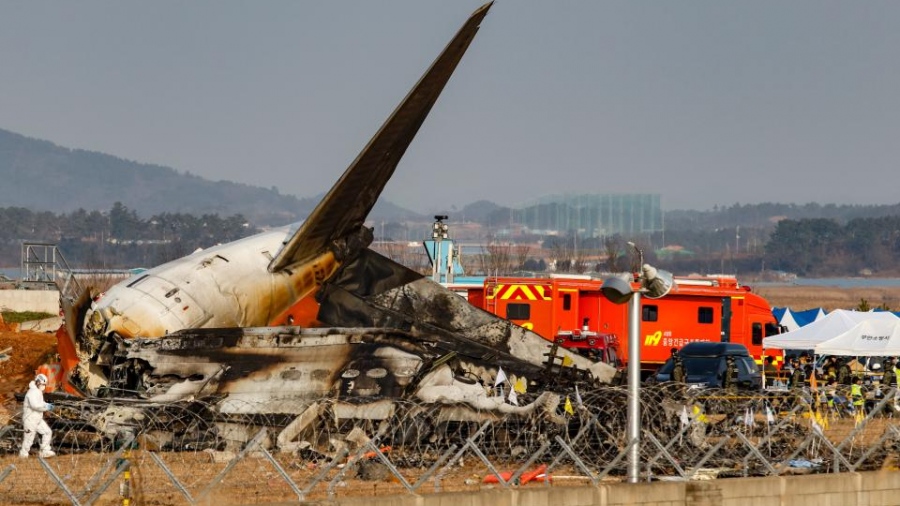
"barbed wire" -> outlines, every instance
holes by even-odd
[[[264,413],[253,402],[222,398],[156,403],[126,398],[94,399],[54,399],[56,408],[48,419],[54,431],[53,448],[60,456],[44,461],[58,471],[48,486],[48,469],[36,467],[37,459],[17,460],[22,433],[20,414],[0,429],[0,489],[23,501],[46,500],[65,493],[57,481],[88,491],[91,478],[128,453],[129,466],[140,471],[140,493],[183,495],[217,493],[228,487],[264,495],[293,494],[308,488],[307,496],[335,493],[337,483],[356,478],[403,493],[396,480],[413,482],[424,476],[438,485],[440,474],[462,469],[488,475],[492,470],[548,462],[591,480],[625,475],[627,388],[603,387],[558,396],[528,414],[501,414],[494,410],[477,410],[468,405],[382,400],[378,406],[349,406],[330,396],[311,402],[303,413]],[[668,476],[690,477],[704,469],[714,469],[716,476],[757,476],[795,472],[825,472],[878,469],[897,457],[900,434],[896,426],[896,390],[868,401],[865,410],[805,392],[740,393],[668,383],[641,388],[642,473],[648,478]],[[19,479],[1,479],[8,466],[44,484],[36,490],[21,487]],[[533,393],[519,396],[522,404],[546,400]],[[271,490],[259,490],[259,483],[273,483]],[[264,458],[248,459],[242,453],[262,454]],[[215,481],[228,465],[228,478]],[[384,478],[394,476],[393,486],[384,485]]]

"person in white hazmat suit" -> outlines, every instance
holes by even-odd
[[[47,458],[57,455],[51,449],[50,445],[52,432],[48,425],[43,418],[43,412],[53,410],[53,405],[44,401],[43,392],[46,387],[48,380],[44,374],[38,374],[29,385],[29,389],[25,396],[23,406],[23,422],[24,434],[22,446],[19,456],[23,458],[27,458],[36,433],[41,435],[40,448],[40,457]]]

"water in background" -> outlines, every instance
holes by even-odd
[[[753,286],[763,287],[766,286],[813,286],[826,287],[849,288],[884,287],[900,287],[900,278],[857,278],[797,278],[789,282],[759,282],[747,283]]]
[[[21,276],[21,268],[17,267],[13,267],[9,268],[0,268],[0,275],[6,276],[8,278],[14,280],[18,280]]]

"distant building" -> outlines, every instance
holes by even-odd
[[[512,210],[512,222],[524,225],[533,231],[538,230],[546,231],[553,230],[563,233],[574,230],[587,237],[598,237],[618,234],[632,236],[663,231],[664,221],[660,194],[584,194],[580,195],[559,195],[544,197],[526,207]]]

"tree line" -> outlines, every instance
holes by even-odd
[[[484,251],[470,260],[467,271],[500,274],[524,271],[540,272],[554,268],[559,272],[582,273],[625,270],[635,265],[629,240],[642,250],[644,260],[677,273],[725,273],[742,275],[777,270],[808,277],[865,275],[900,276],[900,216],[862,216],[844,220],[832,217],[768,220],[757,218],[743,220],[739,226],[716,220],[714,226],[709,216],[686,220],[683,214],[668,222],[668,230],[643,237],[576,237],[574,233],[553,237],[543,237],[542,252],[522,245],[535,243],[536,237],[523,237],[521,243],[488,241]],[[258,228],[250,223],[240,214],[224,217],[214,214],[159,213],[145,219],[119,201],[108,211],[87,211],[83,209],[63,214],[33,211],[19,207],[0,208],[0,266],[19,266],[23,241],[57,243],[72,267],[121,268],[156,265],[188,254],[197,249],[233,241],[259,232]],[[424,258],[395,259],[417,270],[425,269]],[[738,206],[711,214],[749,212],[750,208]],[[858,215],[867,215],[871,210],[853,209]],[[662,247],[677,244],[680,248],[673,251]],[[802,210],[811,213],[814,209],[807,206]]]
[[[765,260],[771,268],[793,272],[801,276],[848,275],[873,274],[880,275],[897,275],[900,267],[900,216],[853,219],[842,225],[832,219],[784,220],[779,222],[765,247]]]
[[[222,218],[216,214],[195,215],[180,213],[160,213],[144,219],[120,202],[116,202],[108,212],[80,210],[69,213],[38,212],[18,207],[0,208],[0,265],[17,266],[21,259],[21,246],[23,242],[43,242],[57,244],[71,266],[97,268],[125,268],[156,265],[188,254],[194,250],[232,241],[260,232],[240,214]]]

